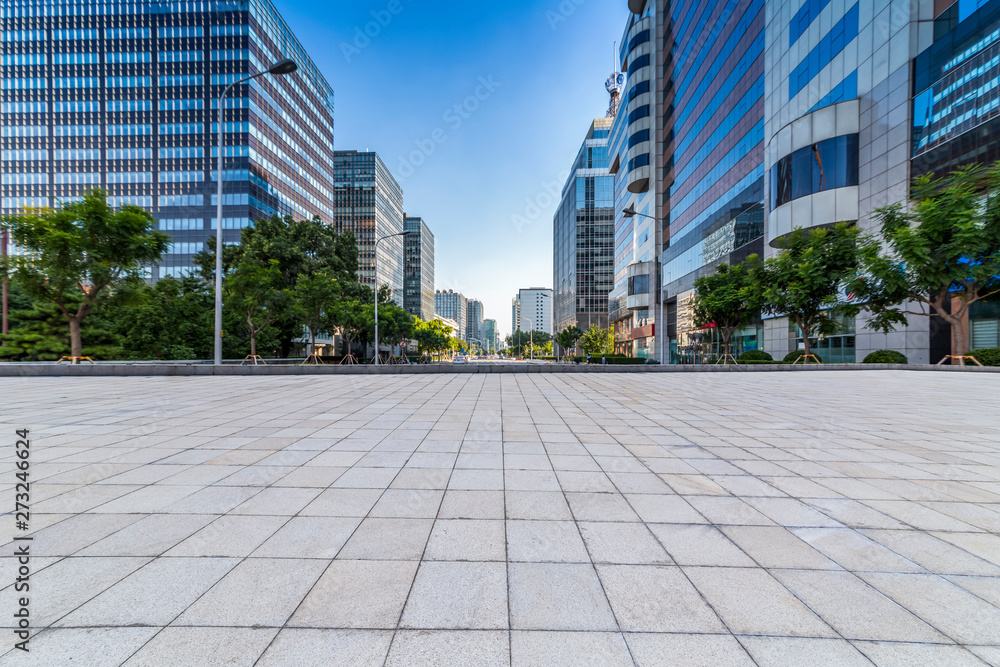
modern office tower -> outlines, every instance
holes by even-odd
[[[512,309],[511,332],[513,333],[520,329],[521,320],[520,319],[520,303],[519,296],[515,296],[512,300]]]
[[[333,152],[334,190],[334,221],[338,233],[353,232],[356,237],[359,253],[358,281],[371,287],[387,285],[391,288],[394,301],[402,307],[404,297],[403,274],[403,237],[399,236],[404,230],[403,192],[378,155],[370,151],[339,150]],[[376,251],[377,255],[377,273],[376,277]]]
[[[553,333],[553,290],[548,288],[540,288],[535,287],[519,290],[517,299],[518,305],[518,316],[520,320],[519,329],[526,332],[530,330],[541,331],[551,334]]]
[[[484,309],[481,301],[470,298],[467,303],[466,334],[466,340],[471,342],[475,341],[483,345],[483,337]]]
[[[192,257],[215,232],[218,99],[226,85],[287,56],[298,64],[298,72],[284,76],[265,75],[235,87],[226,99],[224,125],[223,210],[224,242],[238,242],[242,228],[273,214],[332,221],[333,91],[269,0],[242,2],[166,3],[144,0],[129,4],[98,0],[80,4],[62,0],[26,0],[6,4],[3,13],[3,54],[0,213],[15,213],[25,206],[50,206],[79,197],[86,188],[103,187],[113,205],[129,202],[148,209],[175,241],[161,265],[153,270],[153,278],[190,272]]]
[[[495,319],[485,319],[483,326],[483,336],[484,340],[483,347],[494,353],[498,348],[497,338],[498,336],[497,324]]]
[[[618,56],[625,77],[619,110],[614,119],[609,140],[609,171],[614,177],[614,234],[613,287],[609,295],[609,323],[614,328],[616,352],[634,356],[658,358],[656,316],[658,262],[663,240],[663,224],[664,212],[659,191],[664,159],[662,149],[665,139],[660,128],[660,83],[657,63],[662,61],[657,47],[664,19],[652,1],[628,0],[629,15]],[[634,210],[637,214],[628,218],[625,210]]]
[[[700,30],[664,28],[662,33],[675,56],[663,69],[660,88],[668,92],[660,112],[666,138],[664,153],[670,157],[660,178],[666,226],[661,259],[667,357],[680,362],[694,362],[697,352],[711,356],[722,353],[722,339],[716,330],[695,329],[691,309],[696,278],[714,273],[719,264],[737,264],[752,254],[763,255],[764,48],[765,0],[739,0],[727,6],[725,2],[677,3],[671,7],[670,26],[700,26]],[[762,346],[763,329],[756,323],[737,332],[732,341],[734,354]]]
[[[588,131],[562,192],[562,200],[553,221],[554,312],[555,333],[574,325],[586,330],[593,324],[606,329],[608,325],[608,294],[614,285],[614,178],[608,171],[608,139],[613,117],[595,118]]]
[[[766,59],[771,68],[765,80],[766,255],[775,254],[782,238],[796,228],[811,228],[839,222],[856,222],[863,231],[875,231],[874,211],[882,205],[908,201],[911,153],[926,148],[912,114],[916,86],[912,59],[927,49],[934,51],[935,36],[944,44],[986,27],[971,15],[976,6],[983,5],[984,15],[996,10],[997,2],[919,2],[890,8],[880,3],[800,2],[796,0],[767,0]],[[842,322],[840,334],[817,340],[814,349],[824,361],[857,361],[873,350],[888,348],[904,352],[912,363],[927,363],[936,345],[929,318],[913,318],[908,328],[886,335],[864,329],[864,316]],[[941,93],[949,97],[931,121],[955,138],[963,132],[961,120],[992,94],[962,78],[960,101],[958,87]],[[777,357],[802,346],[801,334],[785,317],[765,320],[766,349]],[[976,54],[955,50],[962,76],[975,76],[974,70],[963,69]],[[976,135],[972,131],[953,144],[961,152],[966,139]],[[980,39],[995,40],[996,36],[982,31]],[[935,19],[936,13],[950,3],[951,7]],[[932,73],[924,82],[940,78]]]
[[[410,233],[404,237],[404,309],[424,321],[430,321],[434,316],[435,299],[434,284],[434,236],[422,218],[406,216],[404,220],[404,230]]]
[[[957,168],[972,164],[988,165],[1000,159],[1000,72],[997,65],[1000,48],[1000,0],[984,2],[936,3],[939,8],[934,17],[932,44],[920,43],[913,69],[913,117],[911,177],[927,174],[943,176]],[[1000,303],[979,301],[970,307],[968,329],[971,349],[1000,347]],[[930,360],[935,362],[950,351],[946,328],[938,319],[932,331]],[[896,110],[896,117],[903,117],[902,112]],[[977,96],[969,97],[970,91],[975,91]]]
[[[460,338],[466,338],[468,322],[468,299],[459,292],[438,290],[435,294],[435,314],[443,318],[453,320],[457,325],[454,335]]]

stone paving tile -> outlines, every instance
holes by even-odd
[[[859,372],[697,375],[421,375],[296,378],[44,378],[0,381],[6,411],[33,432],[32,652],[26,657],[4,647],[0,665],[466,665],[947,665],[1000,664],[1000,432],[994,416],[957,397],[996,390],[995,375]],[[14,584],[0,582],[0,602],[13,606]],[[13,581],[14,560],[3,559],[4,582]]]

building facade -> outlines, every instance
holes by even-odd
[[[408,312],[424,321],[430,321],[434,316],[435,301],[434,278],[434,236],[422,218],[406,216],[404,220],[404,230],[409,233],[403,237],[404,247],[404,292],[403,306]]]
[[[467,302],[466,335],[466,339],[470,343],[474,341],[484,345],[483,338],[484,340],[484,308],[481,301],[470,298]]]
[[[658,179],[666,228],[661,257],[665,357],[672,363],[693,363],[701,356],[716,356],[721,353],[722,342],[717,330],[695,328],[691,308],[696,278],[714,273],[720,264],[737,264],[752,254],[763,254],[764,179],[763,174],[764,126],[765,0],[740,0],[731,3],[684,0],[670,4],[670,15],[664,26],[662,39],[672,56],[661,74],[661,89],[667,91],[657,114],[663,125],[665,159]],[[755,324],[738,331],[732,342],[735,355],[762,345],[762,328]]]
[[[485,319],[483,326],[483,336],[484,340],[483,345],[486,350],[490,352],[496,352],[499,347],[497,323],[495,319]]]
[[[452,320],[457,324],[454,333],[455,337],[464,338],[467,332],[468,320],[468,299],[460,293],[449,290],[445,291],[439,290],[435,292],[435,314],[441,318]]]
[[[525,332],[532,330],[553,334],[553,290],[549,288],[534,288],[520,289],[517,298],[517,314],[519,321],[518,329]]]
[[[338,233],[351,232],[356,236],[359,254],[358,280],[371,287],[387,285],[391,288],[393,300],[402,307],[404,297],[403,274],[403,236],[396,236],[404,231],[403,191],[377,154],[369,151],[339,150],[333,153],[334,191],[334,222]]]
[[[613,286],[609,294],[609,325],[614,329],[615,351],[626,355],[657,358],[656,336],[658,259],[663,243],[663,198],[658,188],[663,167],[663,144],[665,139],[658,118],[660,111],[659,74],[662,51],[659,46],[664,18],[653,1],[629,0],[629,14],[618,55],[620,67],[625,76],[619,110],[612,124],[609,140],[609,171],[614,177],[614,225]],[[636,211],[635,215],[627,215],[625,211]]]
[[[174,241],[163,261],[153,269],[152,278],[192,272],[192,256],[215,234],[218,100],[224,88],[235,80],[262,71],[281,58],[292,58],[299,70],[287,76],[266,75],[235,87],[226,99],[224,124],[223,207],[224,243],[238,242],[242,229],[260,218],[277,215],[333,221],[333,91],[269,0],[213,0],[167,4],[146,0],[125,4],[96,0],[87,4],[61,0],[7,2],[0,11],[4,31],[3,52],[0,213],[16,213],[23,207],[55,206],[97,186],[107,190],[111,205],[134,204],[149,210]]]
[[[588,131],[562,192],[562,201],[553,219],[554,315],[556,333],[573,325],[585,330],[593,324],[605,329],[608,325],[608,294],[614,285],[614,177],[608,172],[608,139],[613,118],[596,118]]]

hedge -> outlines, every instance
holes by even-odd
[[[907,364],[908,360],[906,356],[899,352],[894,350],[879,350],[869,354],[864,358],[862,363],[869,364]]]
[[[804,350],[797,350],[789,353],[784,357],[783,362],[786,363],[794,363],[796,360],[805,355]],[[810,352],[815,358],[809,359],[809,363],[816,363],[816,359],[818,359],[820,363],[823,363],[822,357],[814,351]],[[804,361],[799,363],[805,363]]]
[[[984,348],[968,353],[972,356],[976,358],[979,362],[985,366],[1000,366],[1000,348]]]
[[[773,361],[772,355],[762,350],[750,350],[742,353],[737,359],[738,363],[768,361]]]

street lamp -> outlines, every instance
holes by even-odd
[[[218,107],[217,201],[215,302],[214,343],[214,365],[222,366],[222,295],[223,273],[223,166],[224,144],[224,101],[231,88],[268,73],[277,76],[294,73],[297,69],[297,65],[292,59],[282,58],[273,64],[266,70],[237,80],[227,86],[220,97]]]
[[[659,256],[663,249],[658,247],[656,255],[657,276],[656,295],[659,313],[655,328],[659,330],[658,334],[659,342],[658,359],[660,364],[664,364],[663,349],[664,338],[666,331],[665,322],[663,318],[662,272],[662,263]],[[631,218],[637,215],[654,220],[659,225],[659,220],[653,216],[642,213],[636,211],[634,205],[631,205],[622,211],[625,218]],[[657,229],[658,237],[662,230]]]
[[[379,350],[378,309],[378,275],[377,271],[378,253],[378,244],[387,239],[399,236],[406,236],[415,232],[405,231],[403,232],[387,235],[377,239],[374,245],[374,258],[375,308],[375,354],[374,365],[379,366]]]

